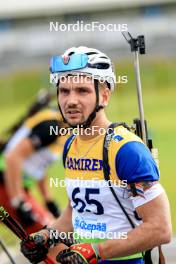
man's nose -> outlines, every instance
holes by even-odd
[[[77,105],[78,103],[78,96],[73,89],[70,93],[68,99],[67,97],[67,101],[68,105]]]

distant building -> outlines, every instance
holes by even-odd
[[[67,48],[71,46],[86,45],[101,49],[114,57],[129,56],[129,49],[120,31],[128,29],[132,35],[144,34],[146,39],[146,43],[149,56],[175,56],[176,30],[176,1],[148,0],[89,0],[85,1],[79,0],[75,1],[69,0],[62,1],[54,0],[43,1],[41,6],[41,1],[37,0],[24,1],[12,0],[1,2],[0,17],[0,68],[8,68],[13,65],[17,66],[41,63],[46,63],[51,55],[61,53]]]

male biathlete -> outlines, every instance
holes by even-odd
[[[60,214],[60,210],[52,195],[48,182],[47,173],[48,168],[53,162],[58,160],[63,148],[63,143],[64,137],[61,137],[55,133],[50,134],[51,128],[55,129],[59,126],[63,126],[62,118],[58,110],[47,107],[38,111],[37,113],[33,114],[23,122],[19,128],[13,134],[7,142],[1,154],[0,185],[0,205],[3,205],[8,212],[19,221],[24,228],[29,232],[34,232],[40,229],[45,225],[54,220],[53,216],[57,218]],[[37,184],[44,202],[44,206],[40,203],[37,200],[31,191],[35,183]]]
[[[58,101],[61,112],[67,123],[72,127],[79,125],[83,132],[78,135],[72,135],[65,144],[63,156],[65,167],[65,177],[69,202],[65,210],[55,223],[30,236],[21,242],[21,250],[31,263],[38,263],[46,258],[48,252],[55,254],[58,263],[76,264],[80,263],[85,264],[108,263],[117,264],[144,264],[143,256],[146,250],[171,241],[171,223],[169,205],[166,194],[159,182],[159,172],[154,160],[151,155],[149,150],[138,136],[129,131],[125,125],[121,124],[112,125],[105,113],[104,109],[108,104],[111,94],[115,87],[115,77],[110,59],[103,53],[95,49],[84,47],[70,48],[61,56],[52,58],[51,71],[57,80]],[[62,251],[54,250],[60,244],[64,242],[68,248]],[[75,242],[70,235],[72,231],[79,242]],[[33,241],[35,246],[31,249],[28,241]],[[103,129],[107,131],[106,135],[102,134]],[[64,233],[68,234],[67,238],[62,237]]]

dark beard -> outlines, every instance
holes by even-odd
[[[83,126],[85,122],[75,124],[75,125],[70,124],[68,120],[65,118],[66,123],[70,126],[68,127],[75,128],[83,128]]]

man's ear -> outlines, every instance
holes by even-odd
[[[110,91],[108,87],[107,86],[103,86],[102,88],[101,86],[100,93],[100,105],[103,105],[101,106],[106,107],[108,104],[110,97],[111,92]]]

